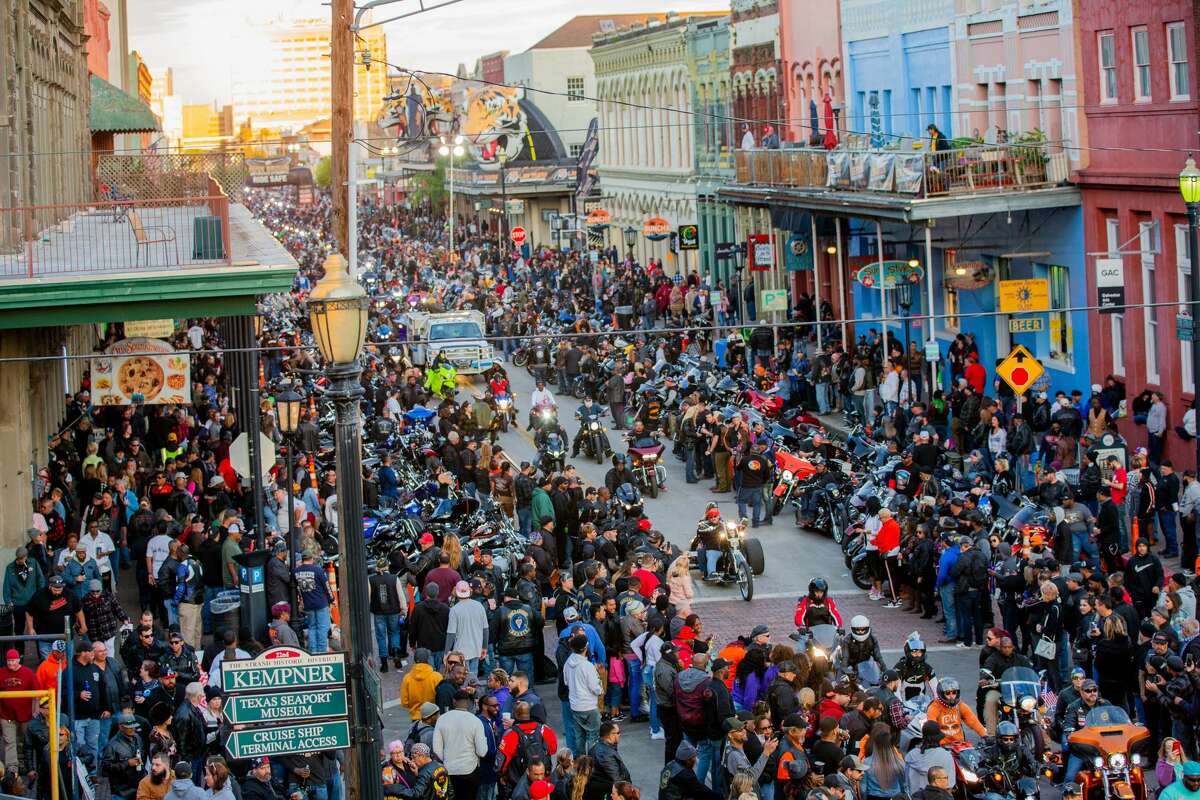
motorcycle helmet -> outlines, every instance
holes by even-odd
[[[816,578],[810,581],[808,588],[808,596],[811,601],[819,601],[823,602],[827,596],[828,592],[828,584],[826,580],[820,578]]]
[[[1012,755],[1017,751],[1019,731],[1016,725],[1010,721],[1002,721],[997,727],[996,732],[996,739],[1002,753],[1006,755]]]
[[[612,457],[612,463],[614,467],[617,467],[625,464],[626,460],[625,455],[621,454],[614,454]]]
[[[905,643],[904,648],[905,656],[912,661],[917,662],[924,662],[926,649],[925,644],[918,636],[911,636]]]
[[[851,629],[851,633],[854,639],[860,642],[864,642],[868,640],[871,634],[870,621],[866,616],[860,614],[852,618],[850,622]]]
[[[937,690],[936,689],[938,699],[942,704],[949,708],[953,708],[959,702],[960,694],[960,687],[958,681],[952,677],[943,677],[938,681]]]

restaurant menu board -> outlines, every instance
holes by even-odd
[[[190,404],[190,354],[176,351],[165,341],[146,338],[130,338],[113,343],[103,355],[91,359],[92,400],[95,405],[104,406],[139,404]]]

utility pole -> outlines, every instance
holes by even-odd
[[[355,44],[353,28],[355,12],[354,0],[332,0],[331,55],[331,99],[332,103],[331,160],[332,229],[337,251],[349,257],[348,221],[349,217],[348,192],[348,166],[349,148],[353,133],[355,58]]]

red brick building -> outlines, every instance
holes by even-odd
[[[1185,208],[1178,190],[1178,176],[1190,149],[1199,145],[1200,113],[1196,41],[1197,0],[1079,0],[1076,24],[1083,109],[1086,119],[1078,181],[1082,191],[1089,305],[1097,304],[1095,258],[1120,257],[1123,263],[1126,304],[1130,305],[1189,299],[1190,265]],[[1170,426],[1178,425],[1194,393],[1190,344],[1176,339],[1176,315],[1187,308],[1171,305],[1154,308],[1129,308],[1121,314],[1089,314],[1092,374],[1099,383],[1110,373],[1125,382],[1129,401],[1146,388],[1163,391],[1168,401]],[[1167,455],[1179,465],[1195,463],[1194,446],[1168,436]],[[1121,428],[1132,445],[1145,445],[1146,430],[1125,419]]]

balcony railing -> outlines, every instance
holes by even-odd
[[[77,204],[0,208],[0,279],[11,279],[82,275],[109,275],[122,272],[228,265],[231,261],[229,198],[214,178],[207,176],[195,196],[152,199],[116,199]]]
[[[978,145],[933,153],[842,149],[830,151],[812,149],[738,150],[735,159],[738,184],[884,193],[920,198],[975,195],[999,192],[1041,189],[1066,184],[1070,171],[1068,155],[1059,142],[1030,144]]]

